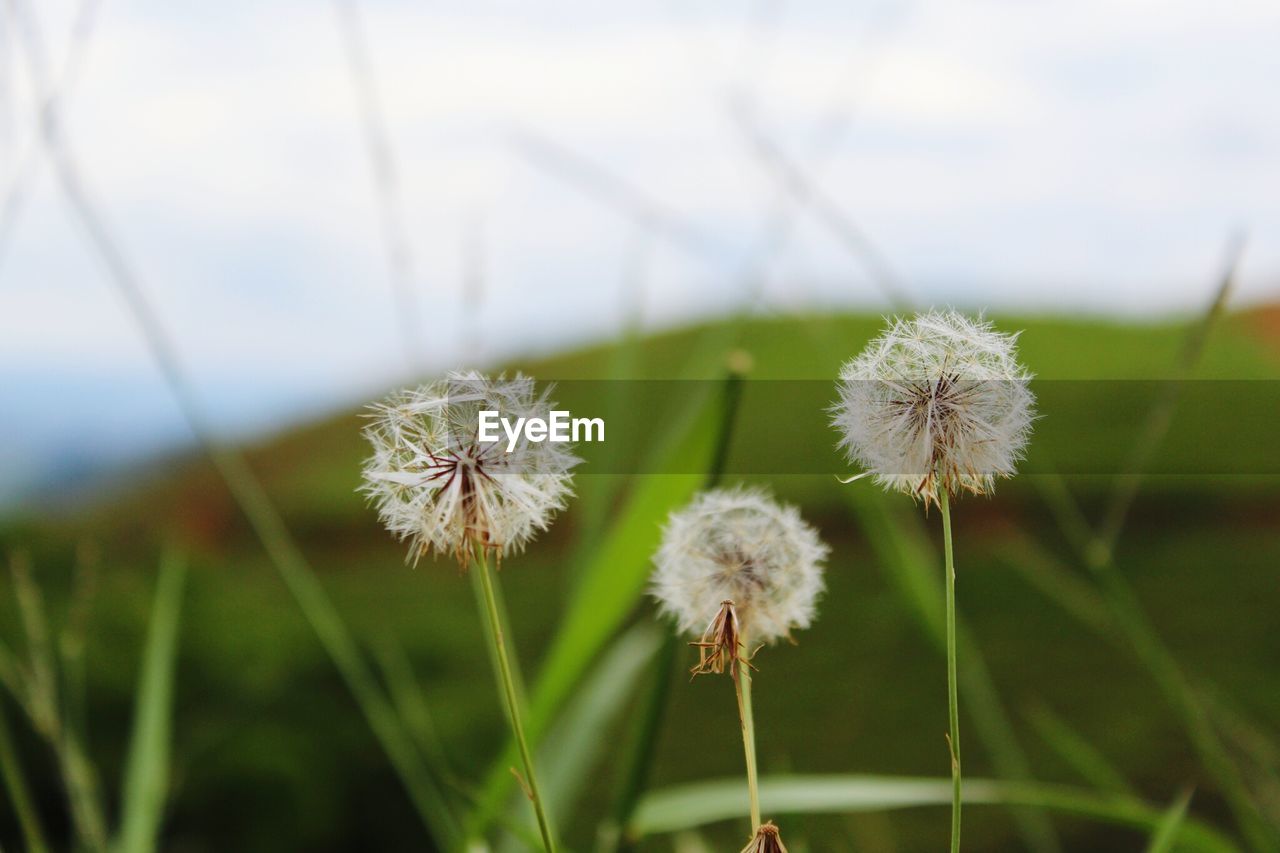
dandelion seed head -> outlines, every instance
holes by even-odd
[[[746,643],[771,643],[797,629],[808,627],[814,617],[816,601],[823,588],[823,564],[829,550],[794,507],[778,504],[760,490],[739,488],[705,491],[669,518],[656,556],[651,591],[663,610],[675,619],[681,632],[699,636],[720,613],[725,602],[732,602]]]
[[[536,390],[534,380],[525,376],[489,378],[475,372],[454,372],[441,381],[401,391],[371,408],[370,421],[363,432],[374,450],[364,465],[362,490],[376,507],[381,521],[399,540],[411,542],[410,558],[414,561],[428,552],[452,554],[465,567],[477,545],[499,556],[521,550],[566,504],[572,493],[572,469],[579,461],[567,443],[529,441],[523,434],[509,453],[505,436],[499,443],[479,441],[479,411],[496,411],[513,422],[520,417],[544,417],[556,406]]]
[[[932,311],[907,319],[899,319],[840,370],[839,401],[832,407],[833,423],[841,435],[839,444],[853,464],[874,476],[878,484],[937,505],[940,492],[989,494],[996,478],[1012,476],[1024,452],[1035,415],[1033,395],[1027,385],[1031,376],[1017,361],[1016,336],[997,332],[989,321],[969,318],[953,311]]]

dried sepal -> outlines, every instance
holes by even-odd
[[[770,821],[758,827],[754,836],[741,853],[787,853],[787,849],[781,839],[778,827]]]
[[[721,674],[727,669],[736,680],[739,662],[755,669],[751,662],[753,655],[745,655],[741,628],[733,601],[727,599],[721,602],[721,606],[698,641],[689,644],[699,649],[699,661],[690,671],[693,677],[703,674]]]

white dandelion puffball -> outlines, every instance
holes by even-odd
[[[479,412],[494,411],[513,422],[520,417],[546,417],[555,404],[536,392],[533,379],[526,377],[488,379],[477,372],[451,373],[445,380],[399,392],[372,408],[371,421],[364,431],[374,450],[364,465],[362,491],[369,496],[386,528],[401,540],[410,540],[413,561],[429,551],[451,553],[465,566],[478,545],[498,555],[519,550],[538,532],[545,529],[556,512],[564,508],[572,492],[572,469],[579,461],[566,443],[529,441],[522,432],[518,444],[508,453],[506,437],[496,443],[479,441]]]
[[[674,617],[681,632],[699,636],[719,611],[723,601],[732,600],[745,636],[748,643],[771,643],[798,628],[807,628],[814,617],[816,600],[823,589],[823,563],[829,550],[794,507],[778,504],[760,490],[739,489],[706,491],[669,517],[656,557],[651,591],[663,611]]]
[[[841,434],[840,445],[851,461],[886,487],[937,505],[940,491],[952,496],[962,490],[977,494],[989,493],[996,477],[1012,476],[1027,444],[1034,416],[1034,397],[1027,384],[1031,376],[1016,360],[1016,336],[997,332],[991,323],[952,312],[930,311],[907,320],[898,319],[840,371],[839,402],[833,408],[833,424]]]

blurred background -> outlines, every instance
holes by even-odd
[[[864,482],[845,486],[819,392],[895,311],[950,305],[1019,331],[1023,359],[1056,400],[1050,433],[1070,437],[991,497],[957,504],[966,774],[996,781],[965,819],[972,850],[1134,850],[1168,823],[1186,849],[1280,849],[1280,676],[1275,379],[1280,375],[1280,51],[1280,10],[1265,2],[693,2],[624,6],[596,3],[230,2],[198,7],[131,0],[0,1],[0,528],[3,715],[0,845],[140,849],[215,850],[452,849],[479,820],[496,847],[524,850],[527,825],[501,752],[505,731],[468,578],[444,560],[410,568],[359,496],[360,407],[392,389],[468,365],[559,380],[569,408],[649,425],[615,452],[649,457],[644,474],[593,456],[579,473],[579,500],[529,552],[503,566],[506,602],[568,847],[611,849],[619,821],[636,826],[641,849],[737,849],[747,830],[692,793],[684,819],[661,798],[673,785],[740,774],[738,723],[726,683],[682,678],[690,651],[670,644],[642,590],[660,521],[704,482],[727,435],[726,477],[764,483],[799,506],[832,545],[828,594],[816,627],[759,660],[757,730],[766,774],[825,774],[845,785],[837,806],[776,814],[792,850],[911,851],[944,844],[947,801],[902,799],[892,780],[945,777],[945,668],[938,641],[941,576],[938,520]],[[703,379],[636,413],[635,379]],[[745,386],[722,384],[730,352],[750,355]],[[791,463],[760,465],[782,445]]]

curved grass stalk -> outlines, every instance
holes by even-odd
[[[951,781],[943,778],[860,775],[823,775],[765,776],[759,780],[762,805],[772,814],[847,814],[946,806],[953,795]],[[1126,794],[1100,792],[1075,786],[969,778],[966,788],[968,806],[1035,807],[1066,816],[1082,818],[1104,824],[1154,831],[1167,820],[1167,809]],[[748,805],[742,796],[741,778],[733,777],[671,786],[646,795],[627,831],[636,837],[687,830],[745,816]],[[1239,853],[1240,848],[1219,830],[1188,815],[1177,829],[1178,849],[1196,853]]]

